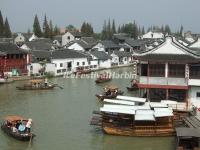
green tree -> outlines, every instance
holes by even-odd
[[[10,38],[12,35],[9,24],[7,17],[6,17],[4,25],[4,35],[6,38]]]
[[[49,24],[50,31],[49,36],[51,38],[53,38],[54,35],[53,30],[53,25],[51,20],[50,19]]]
[[[83,23],[81,27],[81,32],[83,36],[93,36],[94,34],[92,25],[88,23],[84,22]]]
[[[73,25],[69,24],[66,28],[67,31],[76,31],[76,29]]]
[[[118,29],[118,33],[121,33],[121,28],[119,24]]]
[[[50,36],[50,29],[46,15],[47,14],[45,14],[43,26],[43,33],[45,38],[49,38]]]
[[[145,30],[143,25],[142,30],[142,35],[146,34],[145,33]]]
[[[171,30],[168,24],[167,26],[166,24],[165,29],[165,33],[171,34]]]
[[[61,34],[60,33],[59,29],[56,24],[53,31],[54,32],[54,36],[55,35]]]
[[[115,20],[113,18],[112,27],[112,34],[115,34],[116,32]]]
[[[180,30],[179,34],[182,38],[183,32],[183,27],[182,24]]]
[[[101,39],[105,40],[106,38],[107,40],[107,25],[106,20],[104,20],[103,29],[102,30]]]
[[[1,11],[0,12],[0,37],[3,37],[4,31],[4,24],[3,17]]]
[[[36,36],[41,37],[42,37],[42,31],[41,30],[39,21],[37,15],[35,15],[33,26],[33,31]]]

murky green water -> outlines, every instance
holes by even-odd
[[[77,150],[170,150],[174,149],[175,141],[173,137],[155,138],[140,138],[117,136],[105,135],[100,131],[89,125],[93,110],[98,110],[101,105],[94,95],[102,90],[103,85],[100,86],[95,84],[94,79],[70,79],[56,78],[52,80],[65,88],[62,90],[58,88],[54,90],[46,91],[17,91],[15,87],[24,83],[21,81],[5,85],[0,85],[0,118],[6,115],[15,114],[33,118],[34,124],[34,133],[37,135],[30,146],[28,142],[21,142],[9,137],[1,131],[0,134],[0,150]],[[131,79],[115,79],[110,82],[117,85],[129,95],[133,95],[133,93],[128,93],[125,88],[129,83]],[[130,72],[132,68],[122,68],[111,70],[120,73],[127,71]]]

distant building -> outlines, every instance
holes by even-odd
[[[147,34],[142,35],[142,39],[163,39],[164,38],[164,34],[162,32],[158,32],[150,31],[146,33]]]
[[[82,36],[80,32],[74,31],[69,31],[63,35],[62,36],[62,46],[64,46],[68,44],[70,42],[76,40],[80,40]]]
[[[30,59],[29,53],[26,52],[17,47],[15,44],[11,43],[0,43],[0,71],[6,73],[4,74],[8,74],[12,76],[22,75],[26,75],[28,73],[27,68],[28,63],[29,65]]]

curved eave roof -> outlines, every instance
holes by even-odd
[[[173,38],[173,37],[170,36],[166,38],[163,43],[162,43],[156,47],[149,50],[145,51],[135,54],[134,54],[136,58],[140,59],[141,60],[152,61],[150,60],[157,61],[178,61],[191,62],[195,62],[200,61],[200,55],[194,51],[182,45]],[[175,52],[176,50],[177,52],[177,53]],[[169,47],[167,47],[168,45]],[[169,50],[167,49],[169,48]]]

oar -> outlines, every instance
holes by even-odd
[[[50,82],[49,83],[56,87],[59,87],[61,89],[65,89],[63,87],[58,85],[59,84],[55,84]]]
[[[32,143],[32,139],[33,135],[31,132],[30,140],[29,141],[29,145],[33,144]]]
[[[55,86],[61,88],[59,89],[64,89],[64,88],[56,84],[55,85]]]

